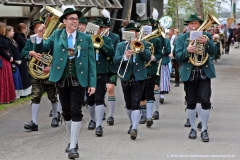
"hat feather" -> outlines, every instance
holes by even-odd
[[[153,8],[152,16],[154,20],[157,20],[159,14],[157,10],[158,9]]]
[[[109,18],[110,21],[110,12],[104,8],[102,11],[102,15],[107,18]]]
[[[62,4],[61,9],[63,13],[65,9],[69,8],[73,8],[75,11],[75,9],[74,5],[63,5]]]

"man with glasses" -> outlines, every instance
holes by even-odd
[[[78,21],[82,14],[81,11],[78,11],[73,8],[66,8],[63,14],[58,20],[66,26],[64,29],[59,30],[55,30],[50,37],[46,40],[42,41],[43,34],[45,33],[45,25],[39,26],[37,33],[38,33],[36,49],[40,51],[52,50],[53,60],[53,64],[51,67],[49,80],[55,82],[59,93],[60,101],[62,105],[62,114],[66,124],[66,128],[69,134],[70,138],[70,143],[64,152],[68,152],[68,157],[72,159],[80,157],[77,151],[78,147],[78,143],[77,143],[81,127],[82,127],[82,120],[83,116],[82,111],[82,106],[84,98],[85,87],[88,87],[87,94],[91,95],[94,94],[96,86],[96,70],[95,57],[94,50],[91,38],[89,35],[82,33],[78,30]]]

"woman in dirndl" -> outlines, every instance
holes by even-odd
[[[14,28],[11,26],[6,26],[6,35],[8,42],[9,47],[10,45],[10,52],[13,57],[13,62],[11,63],[12,67],[12,71],[14,83],[16,93],[16,97],[17,99],[20,98],[21,94],[21,89],[23,88],[22,83],[21,77],[20,75],[19,66],[21,63],[21,59],[20,52],[18,48],[18,44],[16,42],[13,38],[14,34]]]
[[[10,55],[8,43],[6,37],[4,36],[5,34],[6,26],[4,23],[0,22],[0,104],[5,103],[9,103],[15,100],[16,96],[14,85],[14,83],[12,73],[11,62],[13,61],[13,57]]]

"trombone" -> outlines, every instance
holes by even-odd
[[[125,54],[128,49],[128,48],[130,44],[131,51],[132,49],[134,56],[137,53],[143,52],[145,48],[144,44],[142,44],[144,43],[140,41],[141,35],[138,40],[132,41],[133,42],[127,41],[127,43],[128,43],[126,47],[121,61],[118,69],[117,73],[119,77],[124,78],[125,74],[127,70],[128,65],[132,55],[132,53],[128,59],[128,61],[125,68],[123,75],[122,76],[119,72],[122,66],[122,63],[124,59]],[[142,32],[142,28],[141,31],[139,32]]]
[[[107,29],[100,33],[102,34],[98,35],[94,35],[92,36],[92,40],[94,48],[101,48],[103,46],[104,42],[103,38],[102,37],[108,32],[110,28]]]

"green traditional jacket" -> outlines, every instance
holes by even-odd
[[[111,38],[114,49],[115,52],[117,45],[120,41],[120,39],[119,35],[115,34],[116,33],[109,32],[109,33],[108,37]],[[108,63],[109,71],[111,71],[113,73],[117,73],[118,67],[118,65],[116,65],[113,63],[113,59],[114,55],[113,57],[108,57]]]
[[[133,60],[133,56],[131,56],[125,75],[123,78],[121,78],[122,81],[126,81],[130,79],[131,75],[133,74],[137,80],[145,80],[147,77],[147,71],[145,65],[145,61],[149,62],[148,61],[151,59],[151,55],[148,44],[149,43],[143,42],[145,46],[145,48],[143,52],[137,53],[135,59],[135,63]],[[113,60],[115,64],[119,65],[125,53],[125,49],[127,45],[125,40],[122,42],[118,43],[115,56]],[[128,61],[124,61],[123,59],[122,65],[120,69],[120,75],[123,75],[124,71],[125,71],[126,65]]]
[[[162,49],[161,42],[159,38],[155,38],[148,41],[153,44],[154,48],[154,51],[155,61],[151,61],[151,63],[146,67],[147,71],[147,74],[152,75],[156,75],[158,66],[158,61],[161,59],[162,55]]]
[[[162,46],[161,45],[162,49],[161,47],[162,50],[163,48],[164,47],[164,48],[161,58],[162,58],[161,64],[162,62],[163,65],[167,65],[170,61],[169,55],[171,52],[171,47],[170,40],[166,38],[160,37],[158,38],[160,39]],[[165,40],[165,48],[164,46],[163,46],[164,42],[163,44],[162,41]]]
[[[24,59],[28,60],[31,58],[29,56],[29,52],[34,50],[35,46],[36,45],[32,43],[30,39],[28,39],[26,43],[24,48],[22,49],[21,54],[21,58]]]
[[[75,52],[75,57],[73,60],[75,61],[75,65],[76,73],[79,83],[84,87],[96,87],[96,64],[94,50],[91,37],[88,35],[79,31],[77,31],[77,33],[74,48],[75,46],[74,54]],[[50,50],[52,51],[52,55],[53,57],[49,80],[53,82],[57,82],[61,79],[68,60],[68,46],[66,29],[58,29],[60,30],[55,30],[49,38],[36,45],[35,51],[40,53],[45,51]],[[77,58],[78,51],[78,47],[80,47],[80,56],[81,57]]]
[[[179,35],[177,40],[175,44],[174,51],[174,57],[179,61],[180,67],[180,71],[181,79],[182,81],[186,81],[189,79],[192,68],[194,67],[192,63],[190,63],[189,58],[189,53],[187,52],[187,48],[190,42],[189,41],[189,33],[184,33],[186,34]],[[205,46],[205,50],[209,55],[208,59],[207,60],[202,66],[203,69],[205,73],[208,78],[215,78],[216,76],[215,70],[214,66],[210,57],[216,54],[217,50],[217,48],[212,39],[212,37],[210,33],[204,32],[203,34],[207,36],[208,36],[209,40],[208,40],[206,45]]]
[[[103,37],[104,43],[102,47],[98,49],[94,48],[95,52],[96,59],[97,74],[107,74],[109,72],[108,69],[108,62],[107,57],[114,57],[114,49],[113,47],[111,38],[104,36]],[[98,52],[100,53],[96,54]]]

